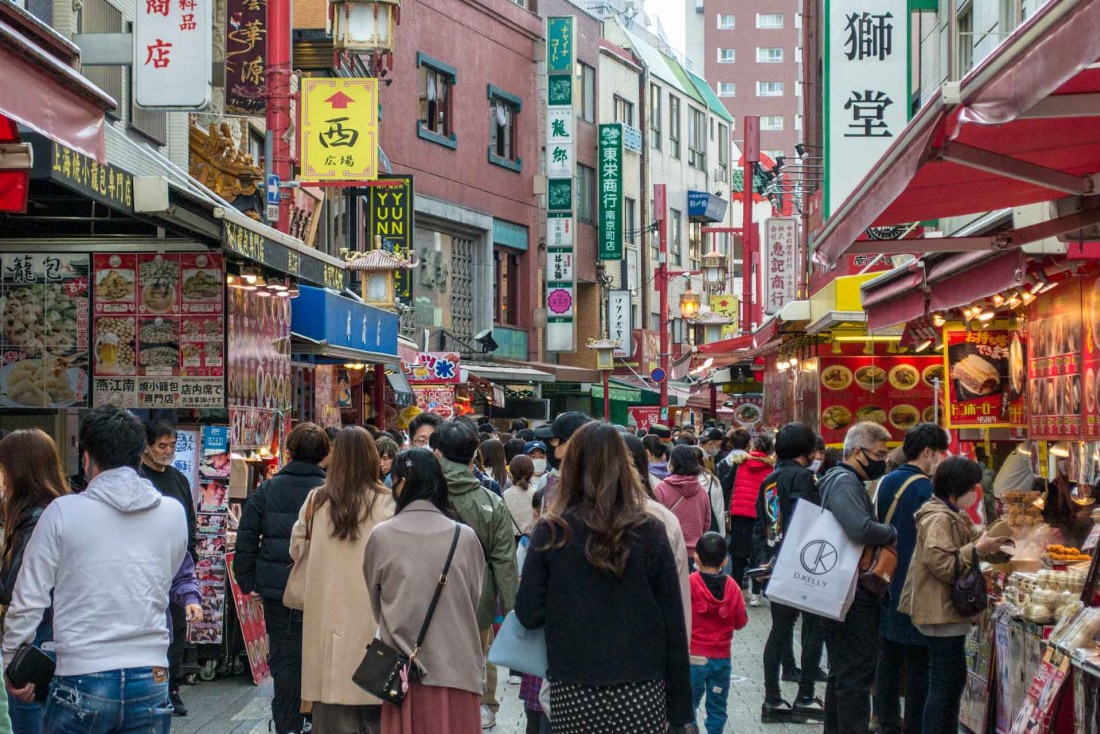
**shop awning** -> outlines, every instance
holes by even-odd
[[[461,371],[470,373],[488,381],[498,383],[553,382],[555,379],[553,374],[528,367],[522,367],[513,365],[493,364],[482,364],[474,362],[462,362]]]
[[[515,362],[508,360],[500,360],[503,364],[508,366],[508,370],[513,370],[517,367],[533,369],[550,375],[552,379],[548,380],[539,380],[545,382],[561,382],[590,383],[602,381],[599,371],[591,369],[566,365],[538,362]]]
[[[894,252],[892,248],[913,247],[913,240],[890,242],[860,240],[867,227],[963,215],[1058,199],[1069,195],[1097,193],[1100,183],[1093,177],[1100,169],[1100,68],[1093,66],[1100,52],[1095,39],[1100,38],[1100,4],[1094,0],[1050,0],[1015,31],[1000,46],[956,84],[949,83],[921,109],[872,170],[837,209],[815,240],[815,260],[831,265],[847,252]],[[928,251],[986,250],[1022,244],[1083,226],[1081,218],[1061,224],[1044,223],[1033,228],[993,236],[920,240],[921,249]]]
[[[398,316],[388,311],[368,305],[325,289],[301,285],[299,296],[292,300],[292,352],[299,354],[308,354],[340,360],[367,363],[396,364],[400,362],[397,349]]]

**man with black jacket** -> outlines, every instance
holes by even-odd
[[[324,483],[326,473],[318,464],[329,455],[330,443],[324,430],[312,423],[303,423],[296,426],[287,437],[286,447],[291,459],[273,478],[264,482],[253,492],[242,514],[238,529],[233,571],[243,594],[256,593],[263,598],[265,620],[269,639],[269,665],[274,681],[272,712],[276,734],[301,734],[307,720],[300,712],[302,652],[302,612],[284,607],[282,600],[293,562],[289,551],[292,528],[310,491]]]

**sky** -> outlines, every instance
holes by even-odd
[[[682,53],[686,51],[685,32],[685,0],[644,0],[644,7],[650,15],[658,17],[665,30],[667,38],[673,48]]]

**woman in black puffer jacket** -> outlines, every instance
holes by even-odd
[[[330,444],[325,431],[314,423],[301,423],[287,436],[286,447],[291,459],[275,476],[259,485],[250,498],[242,514],[237,534],[233,571],[243,594],[258,593],[263,599],[265,619],[269,640],[269,665],[274,681],[272,712],[276,734],[297,734],[303,731],[305,721],[300,709],[302,650],[302,611],[287,608],[282,602],[292,563],[289,549],[292,528],[310,491],[324,484],[326,473],[319,465],[329,454]]]

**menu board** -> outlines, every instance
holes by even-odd
[[[901,442],[908,429],[923,421],[932,422],[935,416],[933,379],[943,379],[944,364],[938,356],[902,355],[886,355],[878,356],[833,356],[820,358],[821,405],[820,420],[821,435],[827,444],[842,444],[847,430],[857,422],[869,421],[878,423],[889,430],[891,442]]]
[[[224,277],[222,255],[203,253],[114,253],[93,255],[94,295],[93,403],[145,408],[224,408],[224,347],[225,341],[223,287]]]
[[[1069,281],[1033,301],[1029,308],[1028,317],[1030,353],[1028,363],[1029,391],[1029,436],[1033,439],[1083,438],[1084,433],[1082,394],[1082,369],[1084,357],[1081,286],[1080,281]],[[1092,390],[1093,402],[1091,414],[1095,414],[1095,389]],[[1092,366],[1092,382],[1095,386],[1096,368]],[[1089,378],[1087,372],[1084,377],[1087,384]]]
[[[42,254],[14,254],[0,254],[0,319],[0,406],[11,408],[78,407],[87,405],[89,378],[87,353],[89,340],[89,256],[81,254],[56,253]]]
[[[726,408],[733,411],[731,427],[742,428],[752,431],[759,430],[763,414],[763,398],[759,395],[750,396],[738,395],[731,395],[726,403]]]
[[[291,406],[290,334],[290,299],[267,295],[261,296],[259,291],[249,291],[242,288],[231,288],[229,300],[229,338],[234,347],[229,357],[228,403],[232,406],[285,410]]]
[[[1011,330],[944,328],[944,368],[948,377],[945,385],[948,425],[952,429],[965,428],[1016,427],[1026,425],[1027,395],[1026,367],[1027,363],[1027,334]]]
[[[454,388],[450,386],[413,386],[412,388],[416,396],[417,404],[422,412],[432,412],[438,414],[446,420],[455,416],[455,409]]]

